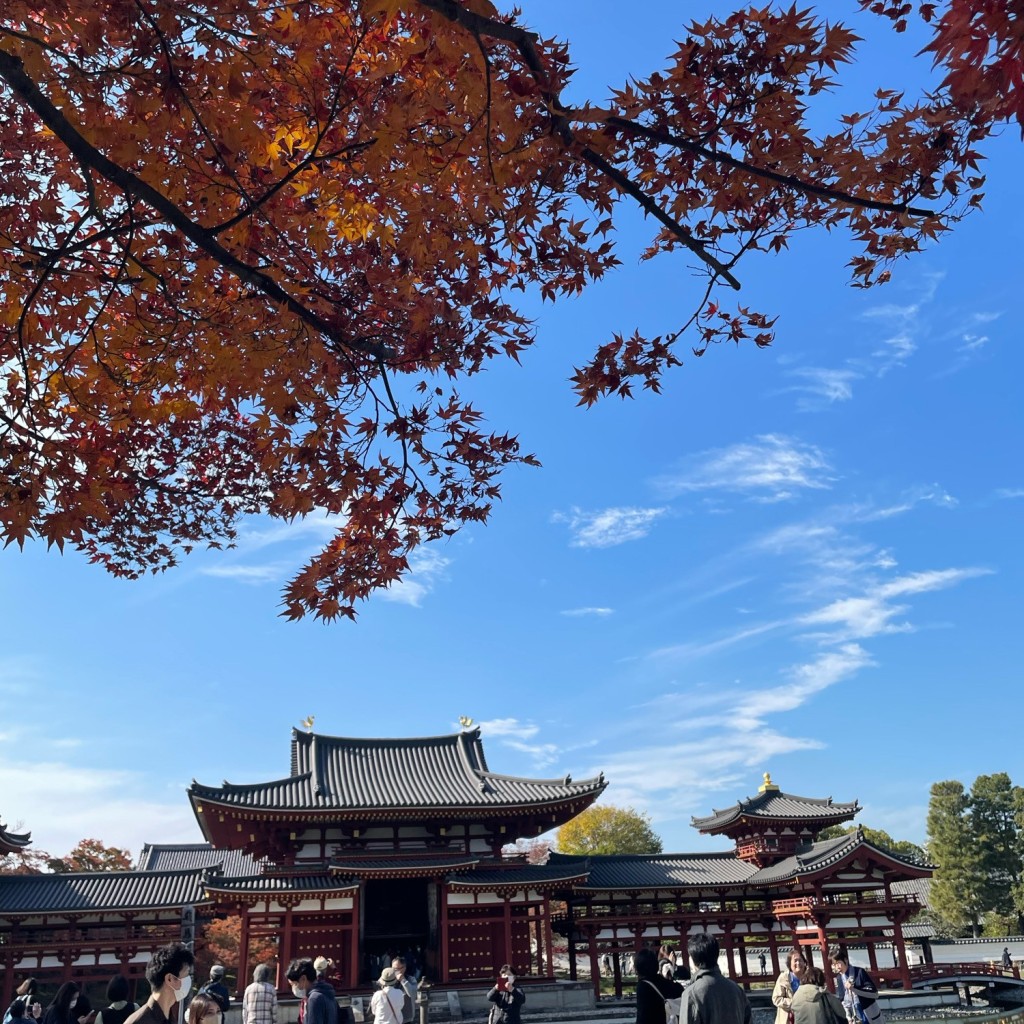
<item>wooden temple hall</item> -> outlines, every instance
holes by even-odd
[[[114,972],[140,979],[152,948],[182,936],[182,919],[240,916],[239,991],[252,976],[254,939],[271,939],[281,966],[296,956],[326,955],[335,961],[333,982],[340,991],[364,991],[385,956],[410,952],[434,986],[489,987],[501,963],[512,963],[528,982],[553,982],[557,971],[575,981],[577,955],[590,963],[589,984],[599,987],[599,965],[607,954],[621,992],[621,954],[664,942],[684,945],[688,933],[705,930],[718,934],[730,975],[743,982],[762,949],[777,973],[788,949],[798,943],[828,972],[820,950],[831,940],[865,946],[880,978],[894,981],[908,970],[902,926],[922,908],[903,883],[930,876],[930,870],[875,847],[859,832],[817,842],[822,828],[851,821],[859,805],[785,794],[767,777],[755,796],[692,822],[701,833],[732,839],[732,850],[688,854],[576,857],[553,853],[545,865],[502,853],[516,839],[549,833],[593,803],[607,786],[604,778],[540,780],[497,774],[489,770],[478,729],[440,737],[401,739],[337,738],[293,730],[288,775],[265,783],[212,786],[194,783],[187,792],[206,843],[146,846],[134,871],[0,876],[0,985],[5,1006],[19,980],[31,975],[43,982],[107,980]],[[30,838],[0,830],[0,853],[22,848]]]

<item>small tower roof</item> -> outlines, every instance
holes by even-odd
[[[771,780],[770,774],[765,772],[763,784],[755,797],[740,801],[728,808],[714,811],[710,816],[692,818],[690,823],[702,833],[713,834],[729,831],[731,827],[741,822],[776,822],[791,821],[809,824],[818,824],[822,827],[851,820],[861,809],[856,800],[850,803],[836,803],[830,797],[822,799],[799,796],[782,792]]]
[[[0,855],[18,852],[26,848],[31,843],[31,833],[15,833],[8,830],[1,820],[0,823]]]

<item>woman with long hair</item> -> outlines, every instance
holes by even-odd
[[[43,1024],[77,1024],[77,1015],[73,1012],[77,1005],[80,993],[80,987],[75,982],[66,982],[59,987],[53,1000],[46,1009],[43,1019]]]

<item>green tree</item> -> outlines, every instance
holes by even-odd
[[[862,827],[865,838],[874,845],[906,860],[910,860],[919,863],[924,863],[928,860],[925,850],[920,846],[907,840],[896,840],[883,830],[866,827]],[[818,837],[819,841],[853,833],[859,826],[854,825],[844,826],[835,825],[824,828]]]
[[[987,908],[984,901],[985,882],[982,861],[974,835],[970,811],[970,798],[961,782],[949,779],[932,785],[927,821],[929,857],[937,867],[930,888],[930,904],[932,912],[954,935],[970,929],[975,938],[980,934],[982,917]]]
[[[1016,917],[1014,894],[1020,888],[1022,869],[1017,812],[1022,800],[1022,788],[1013,785],[1007,773],[977,776],[971,790],[970,818],[974,841],[981,861],[983,885],[982,897],[986,910],[1002,918]],[[1017,932],[1016,922],[1011,931]]]
[[[649,815],[632,809],[610,805],[597,805],[587,809],[559,829],[556,838],[557,849],[563,853],[580,855],[603,854],[656,854],[662,851],[662,842],[651,826]]]

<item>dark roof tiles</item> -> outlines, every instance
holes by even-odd
[[[603,777],[576,782],[570,779],[536,780],[488,772],[478,729],[440,737],[404,739],[370,739],[322,736],[293,730],[290,777],[258,784],[211,787],[194,782],[189,792],[194,802],[211,801],[221,804],[258,809],[343,810],[368,810],[448,808],[536,806],[595,796],[606,787]]]
[[[207,843],[186,844],[145,844],[138,860],[137,869],[141,871],[177,871],[210,868],[230,877],[259,875],[267,862],[262,859],[257,860],[239,850],[217,850]]]
[[[589,871],[589,879],[578,887],[587,891],[690,888],[709,889],[742,885],[757,870],[730,851],[709,853],[641,855],[596,855],[584,859]],[[561,855],[553,854],[549,865],[564,862]],[[565,858],[570,861],[584,863],[583,858]]]
[[[9,831],[4,824],[0,821],[0,854],[10,853],[20,851],[29,845],[31,841],[31,833],[17,833]]]
[[[722,810],[716,810],[709,816],[691,819],[691,824],[702,832],[718,832],[744,817],[748,818],[770,820],[797,820],[820,821],[834,824],[851,819],[861,809],[856,801],[849,803],[834,803],[831,798],[823,799],[802,797],[784,793],[777,790],[769,790]]]
[[[0,876],[0,916],[16,914],[82,912],[106,910],[149,909],[173,909],[203,901],[202,880],[203,870],[173,871],[151,872],[134,871]]]

